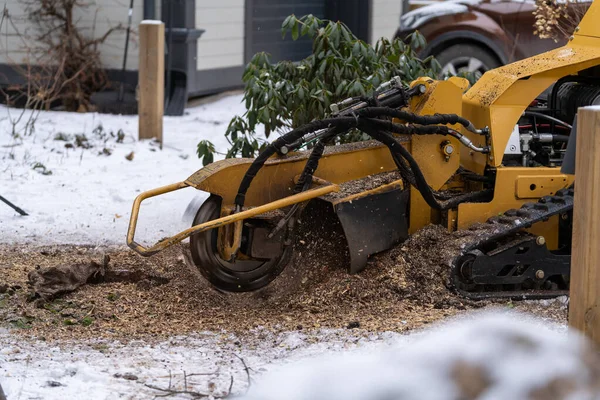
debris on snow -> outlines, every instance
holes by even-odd
[[[190,335],[143,341],[132,341],[127,344],[109,340],[89,339],[85,341],[66,341],[56,342],[24,340],[18,336],[9,336],[0,333],[0,381],[9,399],[39,399],[50,400],[77,399],[100,400],[122,398],[134,400],[150,399],[167,393],[152,388],[166,389],[209,394],[214,397],[221,397],[230,391],[237,396],[247,391],[249,377],[253,384],[260,375],[276,366],[327,353],[344,351],[358,347],[371,348],[387,343],[409,340],[408,336],[390,333],[373,333],[355,330],[307,330],[300,334],[293,332],[274,333],[263,329],[256,329],[239,335],[223,331],[209,332],[200,332]],[[47,387],[47,381],[60,382],[60,387]],[[168,398],[188,400],[191,396],[175,395]],[[139,378],[135,380],[124,379],[125,374]]]
[[[29,285],[33,287],[34,293],[45,300],[49,300],[61,294],[72,292],[89,281],[99,279],[104,274],[110,258],[106,255],[102,264],[92,261],[88,263],[81,263],[40,268],[30,271],[28,275]]]

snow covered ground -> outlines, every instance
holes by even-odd
[[[0,108],[0,194],[30,213],[24,218],[0,202],[0,243],[116,245],[124,245],[132,201],[142,191],[183,180],[202,166],[195,153],[197,141],[209,138],[221,152],[228,147],[223,135],[230,119],[244,111],[239,94],[186,110],[184,117],[166,117],[164,125],[164,147],[162,151],[151,141],[137,141],[137,117],[53,112],[44,112],[38,117],[33,135],[12,136],[12,121],[19,111]],[[255,377],[268,370],[278,370],[280,366],[316,356],[327,357],[332,353],[353,348],[362,353],[353,360],[364,360],[371,367],[383,350],[392,345],[401,359],[403,349],[416,348],[403,366],[394,365],[395,371],[405,371],[410,360],[424,370],[425,364],[417,364],[419,350],[442,365],[443,354],[456,358],[457,352],[443,345],[447,339],[452,346],[469,345],[462,336],[467,328],[476,329],[478,325],[471,319],[447,337],[443,328],[434,329],[431,339],[424,338],[421,345],[415,345],[425,333],[417,332],[409,336],[390,333],[374,334],[358,330],[341,330],[273,333],[256,331],[242,337],[232,337],[226,332],[207,332],[188,337],[164,339],[154,344],[137,342],[127,344],[100,342],[49,344],[43,341],[23,341],[8,331],[0,332],[0,382],[9,399],[145,399],[161,393],[145,384],[167,388],[170,380],[174,390],[183,390],[183,374],[213,374],[188,377],[188,390],[218,394],[226,393],[233,375],[233,393],[243,393],[248,383],[242,359]],[[302,383],[304,389],[326,385],[348,385],[366,369],[351,361],[338,371],[330,371],[321,357],[315,362],[278,375],[257,388],[253,394],[257,399],[291,398],[288,392]],[[189,226],[189,221],[182,221],[182,216],[189,203],[199,195],[191,188],[146,202],[142,208],[137,239],[149,244]],[[579,343],[567,342],[566,328],[538,321],[529,326],[529,330],[551,329],[548,342],[535,335],[533,341],[561,346],[568,353]],[[366,385],[377,385],[376,374],[367,374],[359,381]],[[494,348],[493,335],[488,335],[478,348]],[[77,147],[75,135],[85,135],[89,148]],[[297,399],[312,399],[311,392],[298,389]],[[138,380],[127,380],[114,374],[134,374]],[[440,349],[438,355],[427,353],[428,348]],[[117,143],[118,131],[124,133],[122,143]],[[517,315],[509,319],[514,322],[523,320]],[[382,374],[383,379],[390,379],[390,374]],[[441,385],[442,395],[448,393]]]
[[[24,209],[30,215],[24,218],[0,202],[0,241],[7,243],[29,243],[46,244],[59,243],[82,244],[124,244],[132,202],[140,192],[183,180],[203,166],[196,155],[196,144],[203,139],[211,140],[219,151],[224,152],[228,146],[224,133],[231,118],[244,112],[241,95],[232,95],[208,104],[186,109],[186,115],[179,117],[164,117],[164,146],[162,151],[151,140],[137,141],[139,117],[88,113],[42,112],[35,123],[35,132],[30,135],[23,135],[24,117],[18,126],[19,138],[13,138],[11,121],[17,119],[20,111],[0,106],[0,195]],[[182,217],[187,206],[200,192],[190,188],[147,201],[142,206],[137,238],[147,245],[190,226],[189,221],[183,222]],[[84,135],[92,148],[64,147],[75,142],[75,135]],[[125,136],[122,143],[117,143],[117,134],[120,129]],[[126,159],[133,151],[133,160]],[[104,154],[105,147],[112,155]]]
[[[221,332],[206,332],[187,337],[176,337],[157,343],[132,342],[126,345],[108,342],[66,343],[50,345],[43,342],[24,342],[6,335],[0,336],[0,380],[9,399],[146,399],[163,393],[161,389],[209,394],[218,397],[228,393],[243,395],[249,388],[248,398],[254,400],[293,400],[460,399],[548,399],[547,394],[568,393],[571,399],[598,399],[599,360],[579,336],[567,333],[565,326],[534,320],[513,312],[472,313],[423,331],[405,335],[393,333],[369,333],[358,330],[331,330],[274,333],[257,329],[240,338]],[[188,394],[176,394],[172,398],[194,398]]]
[[[244,337],[237,337],[222,333],[205,332],[191,337],[177,337],[154,344],[135,342],[126,345],[105,342],[89,343],[64,343],[60,347],[42,342],[24,343],[14,338],[0,336],[0,341],[3,345],[0,351],[0,381],[9,399],[74,399],[99,400],[120,398],[135,399],[147,399],[162,393],[145,385],[167,389],[171,380],[171,389],[184,391],[184,372],[187,377],[187,390],[204,393],[211,393],[217,396],[227,393],[233,377],[232,393],[240,394],[245,392],[248,386],[248,375],[245,370],[245,364],[249,369],[250,378],[256,377],[272,367],[312,357],[319,354],[357,348],[371,348],[389,343],[400,343],[409,337],[391,333],[364,335],[341,331],[319,331],[311,333],[291,332],[275,334],[258,329]],[[137,380],[120,379],[118,375],[134,374]],[[173,398],[190,398],[186,394]]]
[[[443,400],[458,399],[502,400],[507,399],[599,399],[600,358],[583,338],[574,332],[567,333],[564,326],[549,324],[514,313],[472,313],[455,321],[448,321],[424,333],[399,340],[393,339],[389,345],[362,347],[354,351],[317,357],[279,368],[265,376],[258,385],[250,389],[248,400],[356,400],[411,399]]]

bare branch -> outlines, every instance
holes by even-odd
[[[234,356],[239,359],[242,363],[247,376],[247,381],[248,383],[247,390],[249,389],[252,383],[252,380],[250,374],[250,370],[251,370],[247,365],[244,359],[236,354],[234,352]]]
[[[230,378],[230,383],[227,394],[223,397],[227,397],[232,394],[232,389],[234,381],[233,375],[231,375]]]
[[[26,108],[34,105],[49,110],[53,104],[60,104],[70,111],[89,110],[91,94],[105,87],[108,79],[101,63],[98,46],[106,41],[109,36],[122,28],[120,24],[109,29],[100,37],[88,37],[82,33],[86,30],[78,25],[78,20],[74,17],[76,8],[87,8],[91,4],[78,0],[21,0],[25,7],[29,20],[34,26],[35,35],[28,41],[5,9],[3,17],[7,19],[11,28],[21,40],[27,52],[27,62],[25,67],[19,62],[11,62],[11,67],[22,76],[27,83],[9,92],[0,90],[0,94],[14,103],[21,95],[26,94]],[[97,8],[94,19],[98,12]]]
[[[182,394],[190,395],[194,398],[206,398],[210,396],[207,394],[192,391],[184,390],[176,390],[168,388],[162,388],[153,385],[145,384],[145,386],[151,389],[163,392],[163,394],[154,396],[157,397],[167,397]]]
[[[163,388],[155,385],[147,384],[143,385],[149,388],[161,392],[161,394],[155,395],[155,398],[164,398],[183,394],[188,395],[194,398],[206,398],[211,397],[215,399],[223,399],[228,397],[231,395],[234,382],[234,377],[230,374],[230,381],[227,392],[219,396],[212,394],[203,393],[191,390],[188,389],[187,377],[196,376],[204,376],[213,375],[217,374],[212,372],[208,373],[197,373],[187,374],[184,370],[183,375],[184,385],[182,390],[174,389],[172,385],[172,375],[170,370],[169,373],[169,383],[167,388]]]

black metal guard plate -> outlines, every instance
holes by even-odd
[[[367,196],[347,202],[338,203],[334,207],[341,223],[347,240],[350,256],[350,273],[357,273],[364,269],[368,260],[368,256],[388,249],[394,245],[408,238],[408,222],[407,217],[409,194],[408,190],[394,189],[386,192]]]

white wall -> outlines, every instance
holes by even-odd
[[[30,38],[35,34],[31,25],[28,20],[25,7],[20,0],[5,0],[7,17],[3,19],[2,25],[0,29],[0,63],[25,63],[28,58],[28,49],[32,47]]]
[[[89,0],[90,7],[76,9],[75,17],[78,25],[85,36],[91,38],[96,38],[101,36],[111,28],[122,25],[123,30],[113,32],[99,48],[104,68],[122,68],[125,40],[125,30],[128,20],[129,0]],[[27,63],[27,47],[34,47],[30,44],[32,38],[38,34],[28,20],[26,11],[21,0],[5,0],[7,10],[15,26],[14,27],[5,20],[0,33],[0,63]],[[127,70],[137,70],[138,64],[138,44],[137,27],[143,16],[143,2],[139,0],[134,3],[132,30],[130,37],[127,65]]]
[[[379,38],[384,37],[391,39],[399,26],[400,17],[402,13],[402,0],[372,0],[371,27],[371,43],[375,43]]]
[[[198,42],[198,50],[197,69],[202,70],[237,66],[244,65],[244,34],[245,0],[196,0],[196,28],[206,30]]]
[[[86,27],[90,36],[97,37],[101,36],[111,28],[120,25],[126,29],[128,20],[129,0],[95,0],[93,6],[84,11],[79,11],[82,16],[81,25]],[[105,43],[99,47],[101,55],[102,62],[105,68],[110,68],[121,69],[122,67],[126,35],[125,29],[111,33]],[[137,33],[139,24],[143,18],[143,0],[134,1],[134,5],[127,61],[127,70],[137,70],[139,59],[139,42]],[[91,11],[97,11],[94,33],[91,28],[94,24],[94,16]]]

